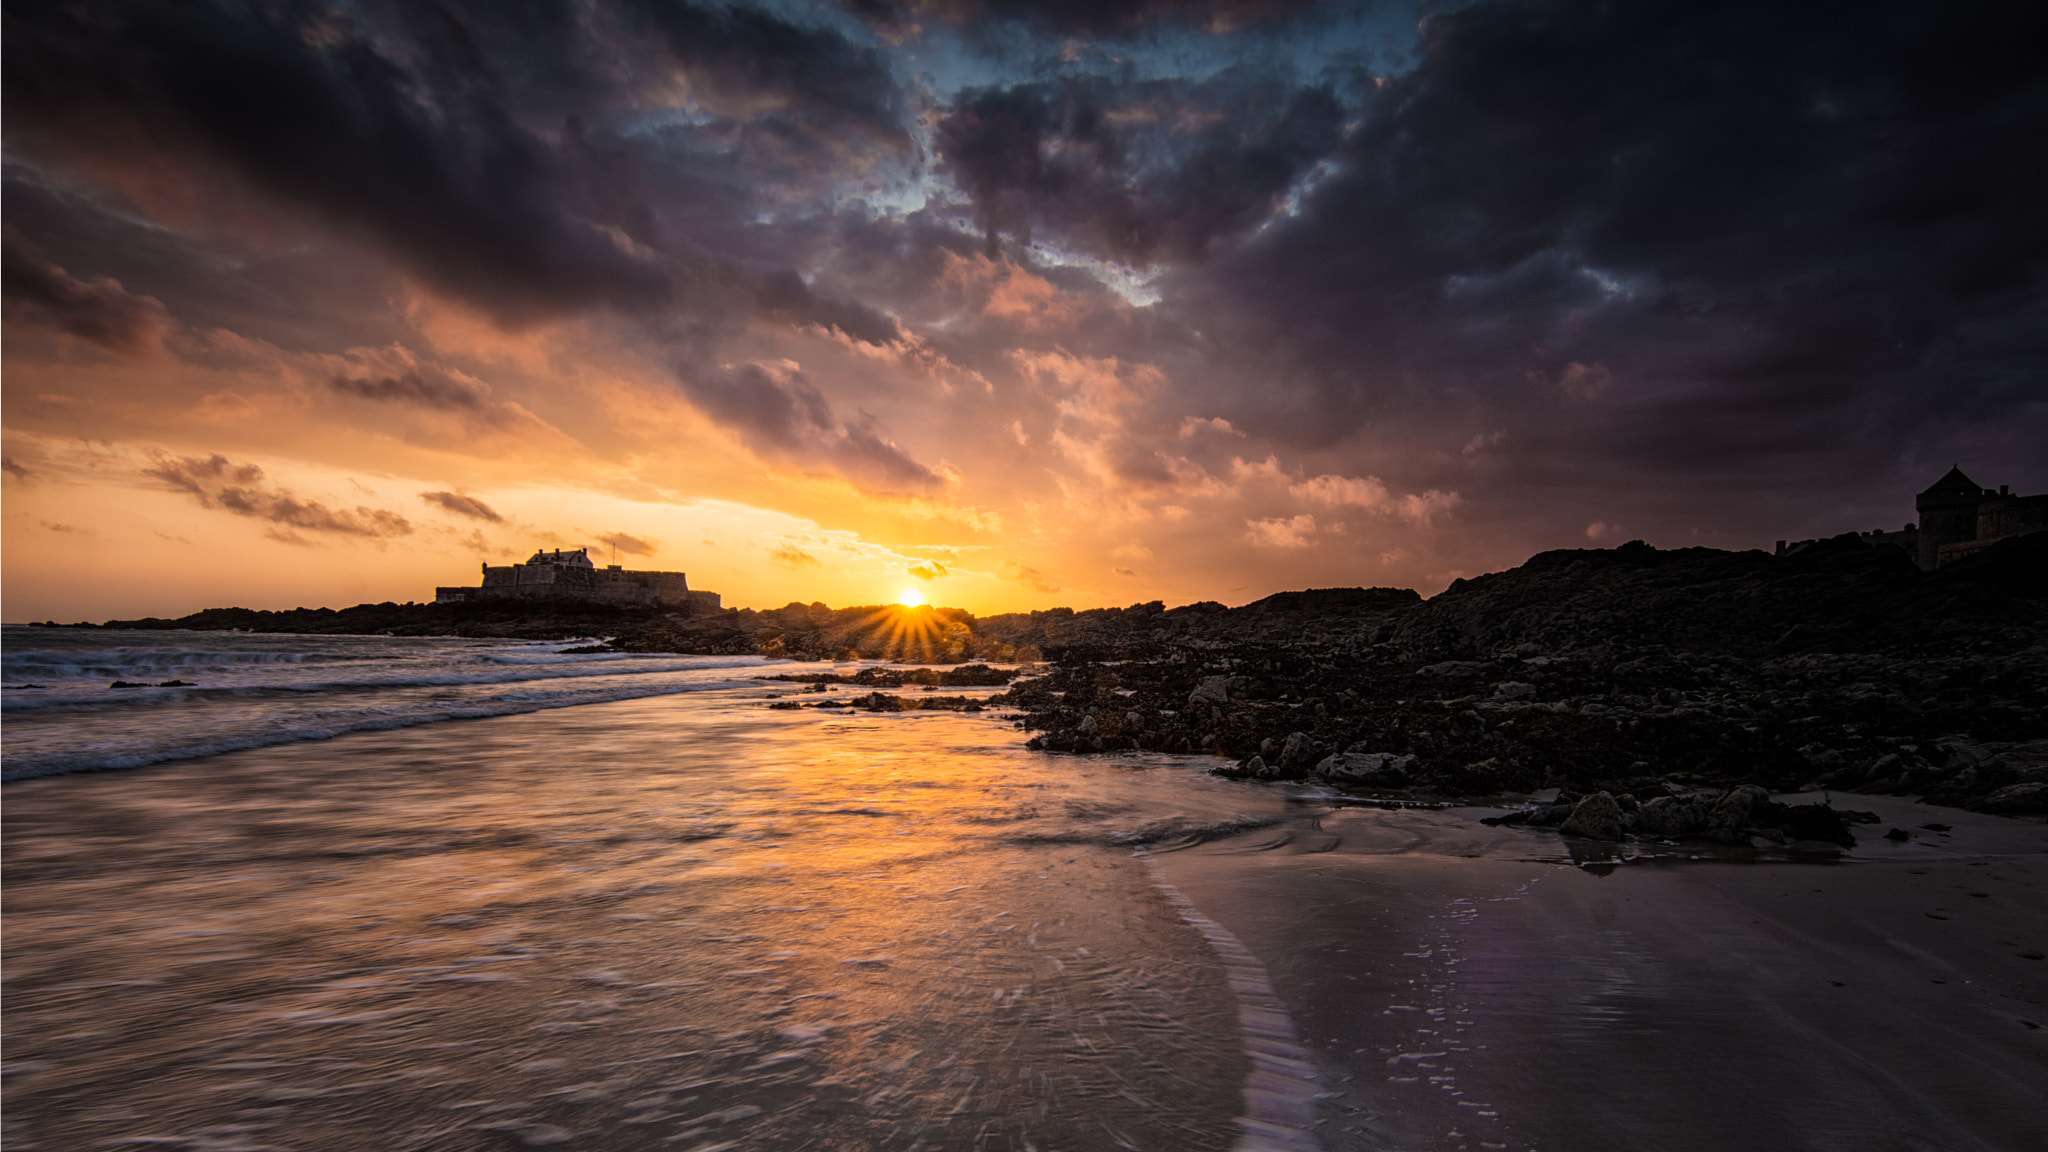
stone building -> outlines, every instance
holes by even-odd
[[[689,590],[685,572],[631,571],[614,564],[600,569],[588,558],[587,549],[538,551],[524,563],[501,566],[483,565],[481,586],[436,588],[435,603],[458,603],[486,599],[568,599],[624,605],[680,605],[716,609],[720,606],[720,594]]]
[[[2007,538],[2048,529],[2048,495],[2018,496],[2002,484],[1996,491],[1980,486],[1955,467],[1916,497],[1917,524],[1908,523],[1899,531],[1875,530],[1859,534],[1869,543],[1898,547],[1910,554],[1924,571],[1932,571],[1963,556],[1988,548]],[[1777,543],[1778,556],[1796,554],[1817,540]]]
[[[1930,571],[1969,554],[1988,548],[2006,538],[2048,529],[2048,494],[2020,496],[2011,492],[2009,486],[2001,485],[1996,491],[1979,486],[1956,467],[1915,498],[1920,518],[1916,557],[1921,568]]]

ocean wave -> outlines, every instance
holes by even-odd
[[[0,673],[8,678],[91,679],[127,673],[138,674],[184,669],[292,665],[348,660],[352,657],[316,652],[201,651],[150,649],[102,649],[89,651],[39,650],[8,652],[0,656]]]
[[[418,688],[452,688],[529,683],[539,684],[621,677],[640,677],[761,667],[770,662],[758,657],[657,657],[635,664],[517,666],[491,672],[428,671],[400,668],[387,675],[325,680],[271,680],[211,685],[141,686],[116,690],[98,686],[98,681],[126,678],[115,673],[79,678],[94,686],[53,684],[51,694],[30,695],[27,689],[15,688],[0,700],[0,710],[6,713],[56,711],[118,710],[179,700],[396,691]]]
[[[497,696],[408,707],[396,700],[384,706],[324,713],[301,726],[264,728],[183,741],[173,738],[155,747],[83,745],[52,753],[0,759],[0,781],[8,782],[54,775],[130,768],[250,749],[323,740],[354,732],[398,729],[451,720],[476,719],[624,700],[730,688],[724,681],[623,684],[610,690]]]

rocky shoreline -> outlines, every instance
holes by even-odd
[[[2048,814],[2048,689],[2047,537],[2028,537],[1986,552],[1981,566],[1924,575],[1901,553],[1846,536],[1790,559],[1698,549],[1663,551],[1643,546],[1544,553],[1520,568],[1460,583],[1430,601],[1402,603],[1378,590],[1295,593],[1293,603],[1214,614],[1209,627],[1178,632],[1108,629],[1051,650],[1052,671],[1013,687],[1001,700],[1022,710],[1035,747],[1071,753],[1137,748],[1228,756],[1223,774],[1262,780],[1309,780],[1386,797],[1441,800],[1513,796],[1553,788],[1581,796],[1604,795],[1627,817],[1676,793],[1710,790],[1715,805],[1743,784],[1778,793],[1813,788],[1922,795],[1930,802],[2007,815]],[[1724,819],[1693,830],[1689,815],[1669,829],[1676,836],[1733,828]]]
[[[572,651],[757,654],[809,660],[881,660],[955,667],[784,675],[818,690],[844,683],[869,693],[795,706],[876,708],[1006,707],[1040,750],[1085,754],[1140,749],[1225,756],[1223,774],[1258,780],[1309,780],[1390,800],[1428,802],[1523,795],[1554,788],[1577,798],[1605,793],[1627,819],[1670,797],[1706,791],[1717,805],[1738,786],[1912,794],[1940,804],[2013,815],[2048,814],[2048,533],[2012,539],[1935,573],[1921,573],[1903,552],[1850,533],[1787,555],[1627,546],[1541,553],[1517,568],[1459,582],[1429,601],[1406,589],[1315,589],[1277,594],[1234,610],[1213,602],[976,616],[958,609],[792,605],[772,610],[629,609],[568,603],[391,604],[283,612],[217,609],[174,620],[112,621],[102,627],[610,639]],[[1042,670],[988,699],[888,696],[882,688],[1002,685],[1014,673],[987,665],[1042,662]]]

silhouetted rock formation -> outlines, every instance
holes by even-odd
[[[1277,614],[1265,607],[1203,613],[1201,626],[1168,635],[1125,619],[1051,652],[1053,673],[1015,686],[1004,700],[1023,709],[1037,747],[1067,752],[1141,748],[1218,753],[1238,761],[1223,772],[1255,779],[1312,779],[1394,795],[1443,798],[1561,786],[1573,791],[1662,795],[1675,782],[1922,792],[1941,802],[2006,812],[2048,811],[2048,650],[2042,594],[2048,593],[2048,535],[2012,539],[1934,573],[1922,573],[1905,553],[1848,535],[1784,557],[1703,549],[1664,551],[1636,542],[1615,549],[1544,552],[1519,568],[1457,583],[1427,603],[1357,600],[1338,610]]]

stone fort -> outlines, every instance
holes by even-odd
[[[1915,498],[1919,523],[1909,523],[1896,533],[1880,530],[1859,534],[1872,543],[1899,547],[1911,554],[1922,569],[1929,572],[2010,538],[2048,529],[2048,493],[2021,497],[2002,484],[1996,491],[1976,484],[1956,466]],[[1792,555],[1817,541],[1777,542],[1777,555]]]
[[[683,572],[627,570],[616,564],[598,568],[584,549],[539,551],[523,563],[499,566],[483,565],[480,587],[437,587],[434,603],[459,603],[493,599],[579,600],[621,605],[664,605],[716,610],[721,607],[719,593],[690,590]]]

